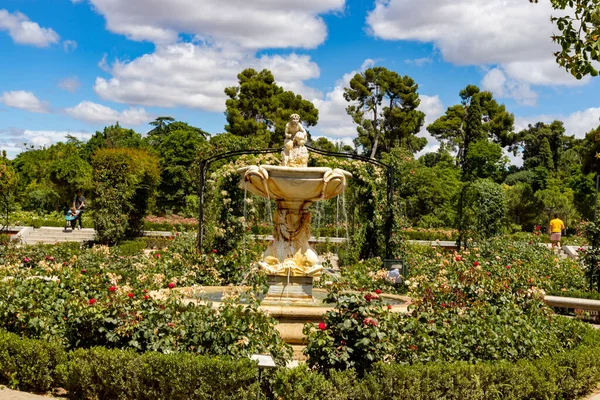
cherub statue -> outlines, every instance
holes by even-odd
[[[307,133],[300,122],[300,116],[297,114],[292,114],[290,117],[290,121],[286,124],[285,128],[285,132],[284,147],[282,154],[282,166],[290,166],[290,156],[293,148],[302,146],[306,143]]]

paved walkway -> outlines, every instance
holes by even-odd
[[[10,389],[4,386],[0,386],[0,400],[46,400],[51,399],[56,397],[42,395],[38,395],[25,392],[18,391]]]
[[[63,242],[85,242],[94,240],[96,233],[93,228],[75,229],[59,227],[42,227],[38,228],[26,227],[20,227],[19,233],[15,235],[15,239],[24,244],[29,244],[31,245],[40,243],[47,244],[53,244]],[[144,236],[171,236],[172,232],[162,231],[144,231]]]

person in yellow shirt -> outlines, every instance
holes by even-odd
[[[558,214],[554,214],[554,218],[550,222],[551,237],[552,247],[553,249],[556,245],[560,250],[560,244],[561,234],[565,227],[563,221],[558,218]]]

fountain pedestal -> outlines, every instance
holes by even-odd
[[[291,304],[301,303],[312,304],[314,301],[312,293],[313,285],[313,278],[308,276],[289,276],[291,277],[272,275],[267,275],[269,289],[262,303],[265,304],[270,304],[293,303]]]

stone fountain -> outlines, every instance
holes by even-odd
[[[305,145],[307,135],[297,114],[293,114],[285,128],[285,138],[281,166],[266,165],[242,167],[236,171],[242,176],[240,186],[256,195],[275,200],[277,207],[274,217],[273,242],[265,251],[258,265],[267,273],[269,289],[263,302],[265,304],[294,303],[310,303],[314,301],[312,294],[313,278],[320,276],[323,269],[316,251],[309,245],[311,217],[310,207],[313,202],[330,199],[342,193],[346,187],[346,180],[352,176],[345,170],[322,167],[308,167],[308,152]]]
[[[277,207],[274,216],[273,242],[264,252],[258,263],[259,267],[267,272],[269,289],[259,308],[278,320],[276,327],[279,331],[283,340],[294,347],[294,358],[303,358],[302,351],[305,339],[302,330],[306,323],[319,321],[326,312],[332,309],[331,305],[325,304],[313,297],[313,279],[321,275],[323,268],[316,251],[309,245],[311,216],[309,207],[313,202],[330,199],[342,193],[345,189],[350,173],[344,170],[321,167],[307,167],[308,153],[305,143],[307,135],[297,114],[293,114],[285,130],[285,140],[281,166],[266,165],[242,167],[236,171],[242,176],[240,186],[256,195],[275,200]],[[231,292],[232,288],[226,287],[184,287],[173,289],[183,294],[183,302],[195,302],[209,299],[216,309],[224,293]],[[392,306],[392,312],[405,312],[409,299],[403,296],[393,295],[382,295]],[[323,289],[315,289],[315,297],[324,298],[326,293]],[[169,289],[150,293],[155,296],[165,296]]]

